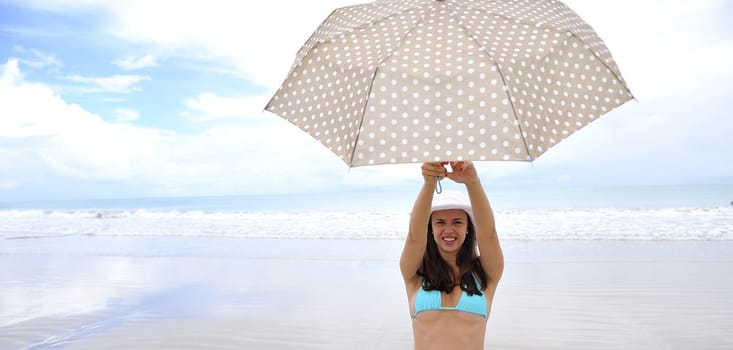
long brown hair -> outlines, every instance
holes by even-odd
[[[480,263],[475,247],[476,243],[476,233],[470,217],[467,221],[467,232],[466,237],[456,257],[456,262],[459,268],[460,278],[460,288],[468,293],[468,295],[482,295],[482,291],[487,285],[487,275]],[[437,245],[433,237],[432,224],[429,222],[427,233],[428,237],[426,249],[420,269],[417,274],[423,277],[422,287],[427,291],[432,290],[438,290],[450,293],[455,286],[453,272],[447,262],[443,259],[439,253]],[[476,285],[475,275],[478,279],[480,286]],[[429,220],[432,222],[432,214]]]

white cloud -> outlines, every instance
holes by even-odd
[[[156,142],[164,141],[169,135],[163,131],[151,130],[125,125],[118,125],[106,123],[98,116],[88,112],[79,106],[65,102],[48,87],[44,85],[25,82],[19,70],[17,61],[11,60],[4,67],[3,77],[0,87],[0,96],[4,103],[0,104],[0,139],[6,139],[5,145],[16,152],[29,154],[43,161],[42,167],[50,167],[53,172],[83,178],[113,178],[120,179],[134,174],[132,166],[140,156],[151,150]],[[21,181],[24,179],[11,179],[8,181]],[[11,163],[2,166],[9,169]]]
[[[237,69],[239,74],[262,86],[274,89],[282,82],[299,48],[334,8],[363,3],[357,0],[326,0],[314,2],[291,0],[277,0],[258,3],[257,9],[253,10],[250,4],[225,0],[189,1],[175,3],[176,12],[171,12],[171,2],[135,0],[120,2],[99,2],[83,0],[29,0],[26,5],[50,11],[72,12],[91,9],[102,12],[108,20],[103,21],[101,31],[133,43],[148,45],[162,51],[175,52],[180,55],[206,57]],[[703,56],[698,52],[713,39],[702,37],[700,33],[710,18],[714,18],[727,4],[722,0],[697,1],[693,0],[651,0],[643,2],[624,0],[601,6],[594,2],[575,0],[566,0],[567,4],[596,29],[611,50],[637,98],[647,99],[680,96],[702,85],[695,82],[715,76],[718,66],[705,64],[710,60],[725,62],[731,58],[728,50]],[[676,84],[675,72],[694,65],[697,77],[688,77],[692,84]],[[129,62],[131,66],[151,59],[146,56]],[[726,28],[718,28],[720,32],[728,32]],[[720,53],[726,54],[716,60]]]
[[[278,118],[265,118],[270,121],[256,127],[231,125],[201,130],[196,133],[184,134],[126,124],[105,122],[103,118],[65,101],[43,84],[25,82],[19,69],[17,59],[0,66],[0,117],[0,169],[14,169],[14,172],[0,172],[0,183],[13,188],[32,185],[45,194],[52,194],[55,187],[66,186],[59,182],[71,179],[87,181],[115,181],[117,187],[132,183],[145,190],[142,195],[194,195],[283,192],[297,191],[339,184],[347,173],[347,167],[315,141],[297,128]],[[27,178],[27,174],[43,175],[43,179]],[[136,195],[129,192],[117,195]]]
[[[727,3],[722,0],[697,1],[693,0],[652,0],[640,2],[625,0],[600,6],[592,1],[571,0],[565,2],[595,29],[610,49],[633,93],[642,102],[657,100],[686,98],[700,94],[700,90],[719,89],[729,82],[720,78],[721,70],[730,80],[731,65],[720,63],[733,61],[733,53],[730,49],[730,28],[706,28],[708,22],[718,16]]]
[[[88,85],[79,89],[83,92],[91,93],[100,92],[107,92],[125,94],[141,90],[141,88],[136,85],[143,81],[149,80],[152,78],[146,76],[132,75],[116,75],[105,77],[87,77],[76,75],[66,76],[65,79],[72,82]]]
[[[170,3],[136,0],[122,3],[108,2],[106,10],[114,19],[107,29],[110,34],[129,41],[195,54],[204,53],[239,70],[239,74],[262,86],[275,87],[280,83],[295,57],[296,52],[324,18],[336,7],[358,3],[354,1],[327,0],[315,2],[293,1],[270,1],[258,3],[256,11],[251,8],[251,4],[221,0],[214,0],[202,2],[189,1],[176,3],[175,15],[171,15]]]
[[[25,65],[29,66],[33,68],[40,69],[48,67],[55,69],[63,67],[63,63],[53,54],[48,53],[35,49],[27,49],[20,46],[16,46],[15,48],[17,52],[27,57],[25,57],[18,60]]]
[[[76,105],[65,102],[44,85],[25,83],[17,66],[11,62],[4,67],[1,97],[28,95],[24,105],[0,103],[0,168],[27,164],[11,154],[37,154],[36,167],[75,176],[99,179],[138,179],[163,194],[202,194],[287,191],[334,186],[376,186],[415,179],[414,166],[347,168],[339,159],[302,131],[262,110],[268,97],[222,96],[206,91],[184,101],[183,117],[199,122],[226,120],[229,125],[186,134],[108,122]],[[533,170],[521,164],[490,164],[491,176],[527,172],[540,173],[548,169],[561,171],[547,176],[562,183],[575,180],[570,166],[586,166],[586,171],[613,174],[619,164],[629,172],[656,172],[657,176],[670,177],[692,166],[705,169],[705,162],[724,162],[721,176],[730,171],[730,152],[721,138],[733,131],[729,118],[720,117],[731,107],[724,98],[714,99],[715,94],[725,97],[731,85],[733,49],[729,28],[719,28],[711,34],[705,21],[724,5],[723,1],[651,0],[646,2],[618,1],[608,6],[580,0],[565,1],[597,30],[615,57],[638,102],[633,101],[560,144],[536,162]],[[171,12],[171,2],[134,0],[121,2],[28,0],[31,5],[51,11],[91,11],[105,18],[98,31],[148,48],[150,52],[212,60],[212,64],[201,64],[202,69],[237,69],[238,74],[274,91],[284,78],[299,48],[322,20],[335,8],[365,1],[328,0],[315,2],[274,0],[259,3],[255,11],[248,3],[216,0],[175,2],[176,11]],[[140,83],[151,78],[132,74],[107,77],[70,76],[70,80],[85,85],[85,91],[128,93],[140,90]],[[124,69],[141,68],[158,62],[157,55],[122,58],[113,62]],[[138,119],[139,112],[122,108],[113,117],[119,121]],[[24,178],[4,178],[0,172],[0,183],[17,185]],[[18,148],[3,146],[3,140],[14,143]],[[18,119],[6,119],[12,113]],[[704,143],[704,149],[694,145]]]
[[[212,93],[203,93],[194,98],[188,98],[184,100],[184,105],[189,109],[181,113],[188,119],[198,121],[207,121],[230,118],[245,118],[262,112],[269,97],[265,96],[243,97],[238,98],[224,97],[220,97]]]
[[[114,60],[113,64],[125,70],[134,70],[152,67],[154,67],[158,65],[157,57],[153,55],[148,54],[140,57],[127,57]]]
[[[237,74],[265,87],[275,88],[282,82],[300,47],[317,27],[335,8],[365,2],[354,0],[329,0],[313,1],[279,0],[258,2],[255,9],[251,3],[225,0],[187,1],[178,2],[134,0],[125,1],[51,0],[29,0],[22,5],[46,11],[68,12],[97,11],[106,19],[100,22],[103,26],[99,31],[129,42],[148,45],[164,52],[174,52],[178,55],[211,59],[235,69]]]
[[[4,66],[3,73],[0,77],[0,88],[7,88],[17,81],[23,78],[23,76],[19,68],[18,59],[10,59]]]
[[[115,110],[115,120],[119,122],[130,122],[134,121],[139,120],[140,116],[140,114],[137,110],[126,108],[119,108]]]

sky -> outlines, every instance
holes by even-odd
[[[0,0],[0,201],[160,197],[416,190],[422,180],[418,164],[390,165],[351,168],[309,135],[263,108],[284,79],[300,47],[334,8],[366,2],[341,0],[244,2],[219,0],[189,1]],[[733,69],[730,64],[733,60],[733,6],[728,0],[622,0],[616,1],[574,0],[565,2],[594,28],[606,43],[636,99],[621,106],[561,142],[532,163],[516,162],[476,162],[485,186],[523,187],[733,184]]]

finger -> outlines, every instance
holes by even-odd
[[[459,161],[455,162],[452,162],[452,167],[454,171],[458,171],[460,172],[464,170],[466,166],[466,162],[464,161]]]
[[[422,166],[422,171],[423,175],[428,176],[438,176],[442,177],[446,176],[447,171],[446,170],[441,164],[442,163],[424,163]]]

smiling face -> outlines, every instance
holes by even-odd
[[[446,210],[439,210],[432,213],[431,222],[433,237],[440,251],[446,253],[458,253],[465,240],[468,228],[468,216],[466,212],[460,209],[448,209]]]

